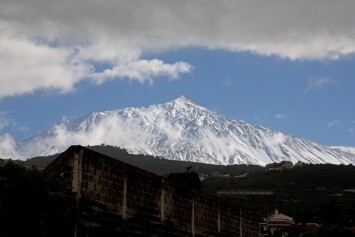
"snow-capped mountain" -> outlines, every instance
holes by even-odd
[[[355,164],[355,150],[344,147],[329,147],[259,126],[250,124],[244,121],[226,118],[196,104],[185,97],[181,96],[164,104],[153,105],[140,108],[128,108],[95,113],[72,119],[67,119],[28,139],[21,144],[18,151],[23,158],[27,158],[40,155],[49,155],[63,151],[73,144],[90,145],[104,144],[118,146],[126,149],[131,153],[148,154],[174,160],[182,160],[216,164],[256,164],[261,165],[288,160],[294,163],[298,161],[309,163]]]

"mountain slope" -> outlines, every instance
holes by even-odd
[[[346,164],[355,163],[355,154],[352,150],[335,147],[329,147],[299,138],[270,130],[257,125],[253,125],[241,120],[234,120],[221,116],[194,103],[185,97],[181,96],[172,101],[162,104],[139,108],[128,108],[95,113],[72,119],[67,119],[32,137],[19,146],[19,154],[25,158],[41,155],[47,155],[63,151],[69,146],[75,144],[87,145],[108,144],[126,148],[130,153],[139,154],[148,154],[156,156],[161,156],[167,159],[180,160],[217,164],[255,164],[259,165],[286,160],[294,162]]]

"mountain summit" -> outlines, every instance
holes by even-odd
[[[261,165],[288,160],[294,163],[298,161],[312,163],[355,164],[355,154],[354,150],[341,147],[330,147],[278,132],[257,125],[253,125],[241,120],[233,120],[217,114],[195,103],[184,96],[180,96],[164,104],[152,105],[140,108],[127,108],[102,112],[98,112],[71,119],[67,119],[32,137],[22,143],[19,147],[19,153],[24,159],[40,155],[48,155],[63,151],[73,144],[90,145],[104,144],[117,146],[127,149],[130,153],[141,154],[146,154],[163,157],[167,159],[199,162],[215,164],[254,164]]]

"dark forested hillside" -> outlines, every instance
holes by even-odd
[[[130,154],[124,149],[117,147],[105,145],[100,146],[91,146],[87,148],[114,158],[130,164],[152,172],[161,175],[166,176],[170,173],[185,172],[187,167],[190,167],[190,170],[196,172],[200,174],[204,174],[210,176],[214,174],[218,173],[222,175],[230,175],[234,176],[246,173],[250,173],[257,172],[263,170],[263,167],[255,165],[232,165],[228,166],[218,165],[214,165],[194,162],[178,161],[164,159],[163,157],[156,157],[148,155],[136,155]],[[59,155],[51,155],[53,156],[41,157],[37,157],[30,159],[25,162],[26,165],[30,166],[34,165],[43,168],[45,167]]]
[[[293,217],[299,221],[316,222],[326,224],[338,224],[348,226],[354,226],[355,218],[355,167],[351,165],[318,165],[304,164],[303,166],[281,171],[265,171],[252,174],[244,178],[222,177],[210,177],[205,179],[202,184],[202,189],[207,192],[216,194],[220,190],[268,190],[273,191],[274,195],[266,198],[252,197],[247,198],[229,197],[229,200],[249,208],[262,209],[272,209],[276,206],[284,212]]]

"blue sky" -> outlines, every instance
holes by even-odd
[[[176,1],[121,1],[105,0],[101,5],[94,1],[77,0],[58,5],[51,1],[27,1],[23,3],[5,0],[0,3],[0,115],[0,150],[9,151],[16,148],[16,144],[66,117],[75,117],[91,112],[168,102],[181,94],[203,106],[222,115],[235,119],[239,119],[327,145],[340,145],[355,146],[355,68],[355,17],[353,13],[355,4],[350,1],[303,1],[289,3],[279,0],[262,3],[255,1],[181,1],[177,5]]]

